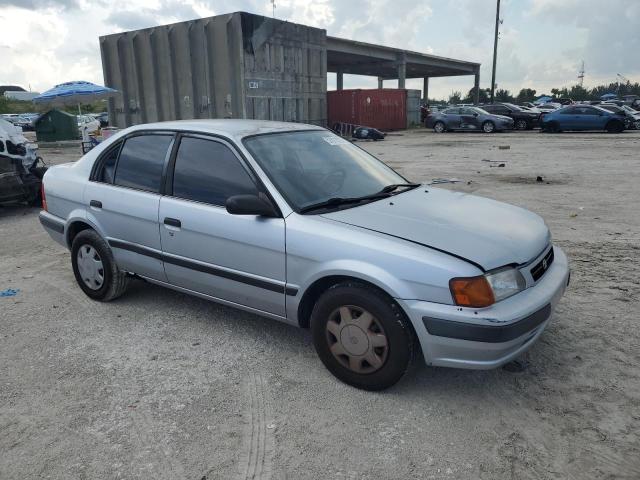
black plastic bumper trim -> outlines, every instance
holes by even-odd
[[[57,221],[39,214],[39,219],[41,224],[45,227],[50,229],[58,233],[64,233],[65,223],[62,221]]]
[[[504,325],[481,325],[447,320],[423,316],[422,320],[429,334],[436,336],[464,340],[489,343],[500,343],[509,341],[517,338],[536,328],[550,317],[551,311],[551,305],[547,304],[536,312],[520,320],[510,324]]]

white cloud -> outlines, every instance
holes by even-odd
[[[0,22],[2,26],[0,84],[20,84],[42,90],[64,81],[82,79],[103,83],[98,37],[105,34],[241,10],[271,16],[272,8],[270,0],[0,0]],[[599,0],[503,0],[501,36],[499,47],[497,84],[514,92],[525,86],[543,90],[575,83],[580,60],[585,59],[587,73],[586,84],[614,80],[617,72],[633,80],[640,79],[640,63],[636,61],[640,46],[640,0],[609,0],[605,5]],[[438,2],[434,0],[276,0],[276,17],[326,29],[330,35],[377,43],[482,63],[481,84],[485,88],[490,82],[495,12],[495,0],[457,0],[453,2]],[[431,80],[430,93],[443,98],[453,90],[468,91],[473,84],[473,77],[454,77]],[[365,77],[347,76],[344,87],[375,87],[376,80]],[[421,81],[408,80],[408,86],[421,89]]]

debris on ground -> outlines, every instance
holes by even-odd
[[[500,145],[499,147],[498,145],[498,149],[502,150],[506,150],[510,149],[510,145]]]
[[[385,134],[378,130],[374,128],[370,127],[359,127],[354,130],[352,134],[352,138],[361,140],[365,140],[365,139],[377,141],[378,140],[384,140],[386,134]]]
[[[497,165],[491,164],[490,167],[505,167],[505,163],[500,163]]]
[[[19,292],[21,290],[17,289],[9,289],[11,288],[0,291],[0,297],[9,297],[16,296]]]
[[[455,178],[448,179],[444,178],[437,178],[428,183],[428,185],[442,184],[453,183],[458,183],[462,181],[462,180]]]

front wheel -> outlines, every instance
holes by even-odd
[[[86,229],[77,234],[72,243],[71,255],[73,271],[78,284],[85,294],[94,300],[107,301],[117,298],[124,293],[128,283],[128,276],[118,268],[110,248],[104,239],[99,236],[94,230]]]
[[[383,390],[397,383],[408,369],[412,360],[415,342],[412,328],[404,314],[391,298],[363,284],[347,282],[334,286],[324,293],[317,302],[312,313],[311,328],[315,348],[321,360],[327,369],[340,380],[352,386],[366,390]]]
[[[434,127],[433,128],[435,133],[442,133],[446,131],[446,127],[444,123],[441,121],[437,121],[434,125]]]
[[[482,125],[482,130],[486,133],[493,133],[495,130],[495,124],[491,121],[485,121]]]
[[[516,122],[516,129],[521,130],[525,130],[529,128],[527,120],[521,119]]]

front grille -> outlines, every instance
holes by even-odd
[[[546,272],[550,267],[554,260],[554,251],[552,247],[542,260],[538,263],[531,269],[531,273],[533,280],[537,282]]]

